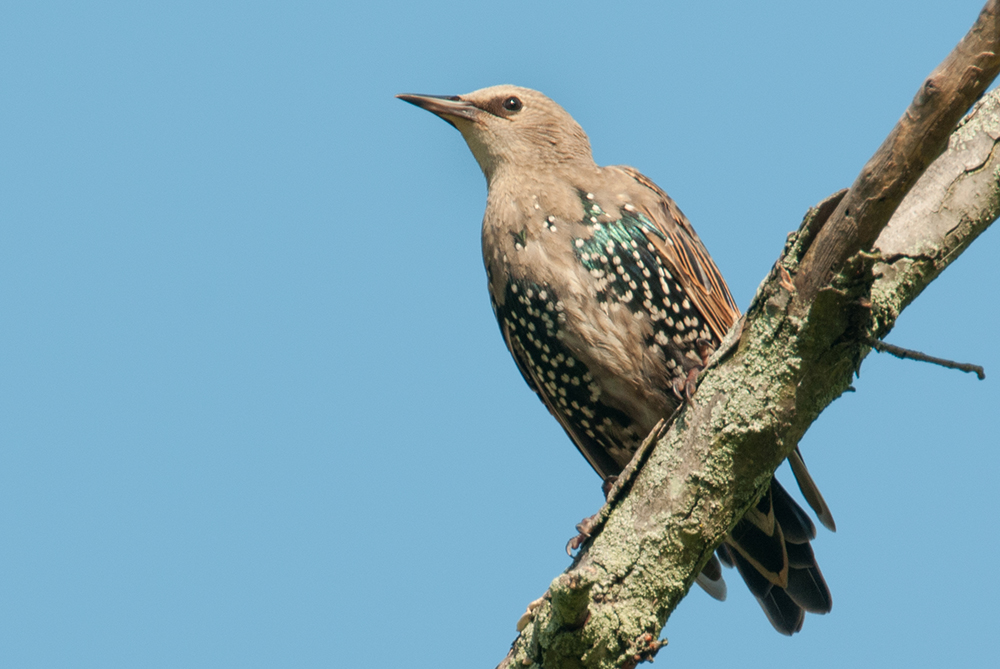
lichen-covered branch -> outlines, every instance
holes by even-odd
[[[881,258],[875,267],[877,278],[873,288],[874,313],[878,326],[875,334],[881,337],[887,332],[902,310],[1000,215],[1000,205],[995,195],[997,184],[997,142],[1000,137],[1000,105],[995,91],[979,102],[951,136],[948,151],[932,164],[899,208],[875,244]]]
[[[776,467],[791,452],[820,412],[847,389],[868,350],[864,338],[886,336],[901,311],[1000,214],[1000,163],[996,154],[1000,130],[1000,97],[995,92],[983,99],[951,135],[948,150],[929,167],[900,205],[869,252],[857,252],[838,266],[836,276],[822,283],[807,303],[786,276],[800,276],[802,259],[845,194],[810,211],[798,233],[792,234],[775,269],[761,286],[741,326],[733,329],[703,376],[694,402],[684,407],[623,494],[616,497],[598,532],[572,567],[554,581],[501,665],[507,667],[539,665],[552,669],[575,667],[628,667],[655,654],[663,625],[721,539],[756,499]]]
[[[901,118],[883,143],[861,171],[850,190],[808,250],[802,262],[802,270],[795,280],[800,308],[806,308],[820,287],[826,285],[831,275],[854,253],[871,248],[887,221],[924,171],[943,151],[956,124],[1000,72],[1000,0],[989,0],[970,30],[948,56],[928,77]]]

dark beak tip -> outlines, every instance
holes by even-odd
[[[458,96],[448,96],[430,95],[408,94],[396,94],[395,97],[432,113],[457,128],[454,119],[474,120],[478,111],[472,104]]]
[[[457,95],[438,95],[422,94],[402,93],[394,95],[397,99],[401,99],[408,102],[412,102],[416,100],[439,100],[455,102],[462,102],[462,98]]]

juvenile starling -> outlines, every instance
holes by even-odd
[[[488,181],[487,205],[482,228],[482,246],[491,302],[506,344],[525,379],[604,481],[619,474],[657,422],[675,412],[707,356],[740,315],[726,284],[687,218],[659,187],[632,167],[595,165],[586,133],[563,108],[537,91],[504,84],[460,96],[398,95],[404,100],[438,115],[461,132]],[[789,635],[801,629],[805,611],[827,613],[832,599],[808,543],[815,537],[815,525],[775,479],[769,490],[733,529],[717,553],[725,564],[736,567],[777,631]],[[824,525],[833,530],[833,520],[797,451],[789,459],[802,491]],[[697,580],[711,595],[723,600],[726,590],[715,558]]]

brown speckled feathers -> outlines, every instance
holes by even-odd
[[[487,179],[489,189],[482,230],[483,254],[491,302],[504,340],[524,378],[602,478],[617,476],[659,420],[670,416],[679,405],[712,348],[716,347],[740,314],[724,280],[686,216],[660,188],[632,167],[599,167],[594,163],[586,134],[564,109],[535,90],[499,85],[460,96],[440,97],[409,95],[399,96],[440,116],[461,131]],[[809,546],[816,530],[806,514],[775,480],[758,503],[746,513],[717,552],[723,563],[737,568],[774,627],[785,635],[800,631],[806,612],[829,612],[832,599]],[[797,451],[789,461],[806,498],[827,527],[833,528],[833,519]],[[697,580],[715,598],[726,597],[718,562],[712,561]]]

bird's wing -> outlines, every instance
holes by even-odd
[[[809,541],[815,537],[815,528],[802,510],[774,479],[767,493],[735,525],[720,552],[726,562],[737,567],[776,629],[786,635],[800,630],[805,610],[823,614],[831,609],[830,593],[809,547]],[[717,340],[721,340],[740,314],[723,278],[688,220],[669,196],[645,176],[632,168],[621,166],[624,172],[656,195],[652,205],[639,207],[658,234],[646,235],[666,264],[673,269],[686,295],[708,324]],[[835,529],[832,516],[796,449],[789,461],[804,496],[825,526]]]
[[[658,195],[659,209],[644,208],[643,212],[663,236],[651,236],[650,241],[667,262],[678,270],[685,291],[720,340],[739,317],[740,313],[723,278],[690,223],[671,198],[654,183],[634,168],[619,166],[632,178]],[[834,519],[823,497],[808,471],[798,448],[788,459],[797,482],[806,500],[824,526],[836,532]]]
[[[549,392],[544,379],[538,378],[534,367],[530,364],[520,341],[512,336],[503,318],[497,318],[504,341],[525,381],[564,429],[581,453],[603,480],[617,474],[621,468],[609,455],[609,449],[599,441],[604,436],[591,438],[575,427],[559,409],[554,398]],[[494,309],[498,308],[494,301]]]
[[[655,193],[657,205],[640,207],[642,211],[660,234],[649,236],[650,241],[669,267],[675,268],[685,293],[709,325],[717,341],[721,340],[740,314],[724,279],[688,220],[673,200],[653,182],[635,169],[627,166],[618,167],[639,183]]]

